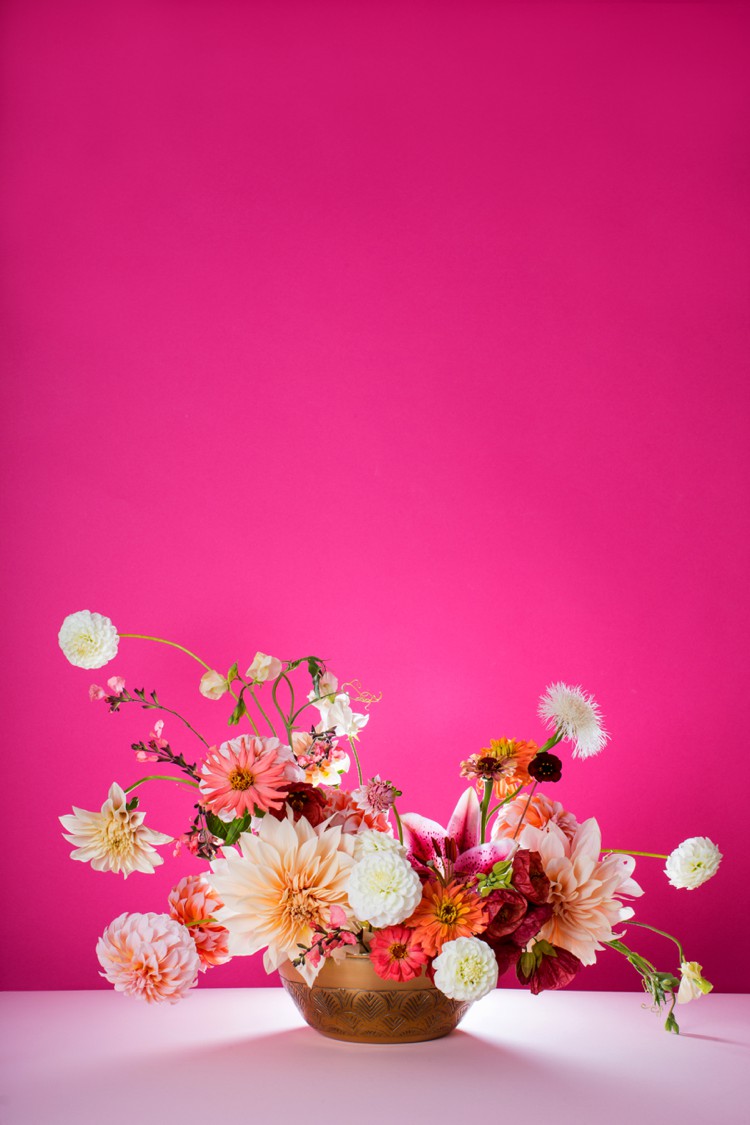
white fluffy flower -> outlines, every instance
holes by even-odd
[[[680,967],[681,979],[677,996],[677,1003],[683,1004],[707,994],[714,987],[702,975],[702,966],[696,962],[682,962]]]
[[[117,783],[113,783],[100,812],[73,808],[73,813],[58,818],[67,831],[63,837],[76,848],[71,854],[72,859],[90,863],[94,870],[122,873],[125,878],[134,871],[153,873],[155,867],[163,863],[163,859],[155,850],[154,845],[169,843],[172,837],[145,827],[143,823],[146,813],[127,808],[128,797]]]
[[[722,856],[717,846],[708,837],[692,837],[681,843],[667,858],[664,871],[673,886],[683,889],[694,889],[713,877],[717,872]]]
[[[487,943],[475,937],[461,937],[444,944],[441,952],[433,962],[435,986],[451,999],[463,1001],[473,1001],[481,999],[495,988],[498,980],[498,964],[494,953]]]
[[[109,618],[99,614],[84,610],[67,616],[63,622],[58,637],[60,646],[64,654],[71,664],[88,669],[100,668],[112,660],[117,654],[119,638],[117,631]]]
[[[349,903],[358,919],[378,928],[398,924],[410,916],[421,899],[422,887],[416,872],[402,856],[393,850],[380,850],[364,858],[355,864],[351,871],[348,892]]]
[[[573,757],[586,758],[600,752],[606,744],[609,736],[603,728],[599,708],[593,696],[584,692],[580,686],[572,687],[560,682],[548,686],[545,695],[541,697],[538,710],[539,716],[545,721],[548,728],[561,732],[564,740],[574,742]]]
[[[384,832],[373,830],[366,830],[355,836],[354,851],[354,857],[357,862],[366,857],[375,854],[390,853],[397,854],[405,859],[407,849],[399,843],[398,839]]]

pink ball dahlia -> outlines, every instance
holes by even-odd
[[[211,918],[224,904],[219,897],[201,875],[185,876],[170,892],[169,899],[170,917],[188,928],[200,959],[202,971],[230,960],[228,947],[229,933],[225,927],[214,921],[201,925],[194,925],[203,919]]]
[[[104,971],[101,975],[114,985],[115,990],[139,997],[149,1002],[178,1002],[197,982],[200,960],[189,929],[165,914],[147,913],[123,913],[109,925],[97,943],[96,952]]]

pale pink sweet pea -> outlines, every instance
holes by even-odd
[[[215,670],[209,670],[203,674],[200,681],[199,688],[200,693],[206,698],[213,700],[219,700],[229,689],[229,685],[225,677]]]
[[[283,669],[282,663],[279,659],[263,653],[259,651],[256,654],[250,667],[246,673],[246,677],[257,684],[263,683],[269,680],[274,680],[279,677]]]

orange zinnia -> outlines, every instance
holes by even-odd
[[[502,799],[529,782],[528,765],[538,752],[538,746],[532,741],[527,741],[502,738],[491,740],[489,748],[482,749],[479,753],[471,755],[469,759],[461,763],[461,776],[477,780],[477,789],[482,794],[485,781],[493,781],[495,797]]]
[[[473,890],[456,880],[444,885],[436,880],[429,880],[424,887],[422,899],[413,914],[404,924],[414,930],[414,936],[429,956],[440,954],[443,944],[456,938],[472,936],[484,930],[489,922],[485,906]]]

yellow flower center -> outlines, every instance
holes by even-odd
[[[320,924],[319,902],[309,890],[287,888],[282,895],[281,903],[287,916],[295,926],[305,925],[315,928]]]
[[[446,901],[440,904],[437,915],[441,923],[449,925],[455,924],[459,916],[459,908],[454,902]]]
[[[254,775],[250,770],[240,767],[236,767],[229,775],[228,779],[232,789],[242,791],[249,789],[254,783]]]

